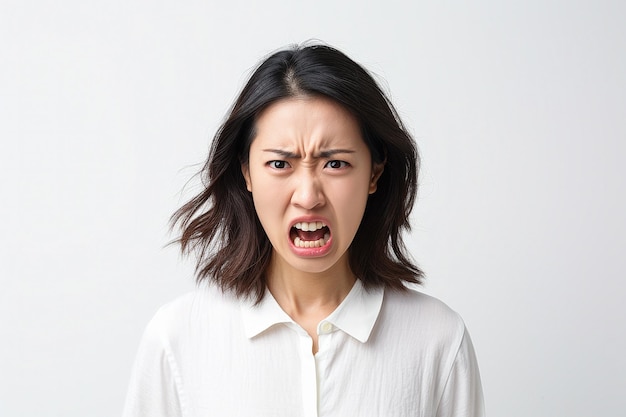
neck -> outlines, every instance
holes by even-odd
[[[338,263],[328,270],[321,272],[306,272],[295,269],[274,255],[267,273],[268,288],[282,309],[293,318],[295,322],[323,319],[333,311],[343,300],[351,290],[356,279],[349,267],[347,257],[342,258]]]

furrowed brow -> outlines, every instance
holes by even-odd
[[[354,150],[344,149],[330,149],[328,150],[324,150],[320,152],[314,157],[321,158],[329,158],[337,154],[348,154],[356,152]]]
[[[289,159],[293,159],[301,157],[299,156],[301,155],[295,153],[279,149],[263,149],[264,152],[267,152],[276,154],[284,158]]]
[[[313,156],[315,158],[329,158],[337,154],[350,154],[355,152],[354,150],[346,149],[330,149],[321,151]],[[276,154],[284,158],[289,159],[294,159],[302,157],[299,154],[280,149],[264,149],[262,151]]]

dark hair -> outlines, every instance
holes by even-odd
[[[256,119],[262,110],[278,100],[296,96],[322,96],[335,100],[351,112],[360,124],[363,137],[375,163],[385,163],[384,171],[378,181],[377,191],[369,196],[364,215],[349,250],[350,268],[366,287],[379,286],[403,290],[406,283],[420,283],[424,273],[408,257],[402,238],[402,230],[410,230],[409,217],[416,196],[419,157],[414,141],[404,127],[393,106],[372,77],[367,71],[340,51],[326,45],[307,45],[273,53],[258,66],[236,100],[226,120],[216,134],[207,160],[201,172],[205,189],[175,212],[171,220],[172,227],[180,226],[182,233],[178,241],[184,254],[196,251],[198,258],[196,272],[198,282],[208,280],[216,283],[225,291],[233,291],[237,296],[254,298],[258,303],[266,289],[265,272],[271,258],[272,248],[256,214],[251,194],[247,190],[241,168],[248,160],[250,146],[254,136]]]

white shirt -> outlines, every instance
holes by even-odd
[[[124,417],[175,417],[251,416],[258,417],[369,416],[392,417],[398,416],[477,417],[484,415],[481,383],[472,343],[461,318],[442,302],[413,290],[402,292],[378,289],[366,291],[359,280],[337,309],[318,325],[319,351],[313,356],[311,337],[283,311],[268,290],[259,305],[239,300],[214,288],[199,289],[162,307],[149,324],[143,336],[132,375],[124,413]]]

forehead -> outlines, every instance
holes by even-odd
[[[361,131],[358,121],[345,107],[330,99],[322,97],[295,97],[277,101],[262,111],[257,118],[255,127],[256,133],[252,148],[261,145],[281,148],[316,149],[330,147],[345,147],[358,148],[362,146],[366,147],[361,135]]]

